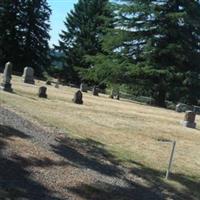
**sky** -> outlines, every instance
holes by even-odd
[[[50,43],[51,48],[53,44],[58,44],[59,34],[65,27],[64,26],[64,21],[66,17],[68,12],[70,12],[71,8],[72,10],[74,6],[74,4],[78,2],[78,0],[47,0],[52,10],[52,14],[50,19],[51,29],[52,29],[50,33],[51,38]]]

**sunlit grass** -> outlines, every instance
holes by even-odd
[[[200,133],[199,126],[195,129],[184,128],[179,123],[183,119],[184,113],[177,113],[173,111],[139,104],[135,102],[128,102],[124,100],[120,101],[110,99],[105,95],[100,95],[100,97],[95,97],[90,93],[84,93],[83,96],[84,105],[77,105],[72,102],[73,95],[76,89],[68,87],[60,86],[58,90],[53,86],[47,86],[48,99],[39,99],[37,96],[39,86],[44,85],[43,81],[37,82],[35,86],[22,83],[21,78],[14,76],[12,81],[13,85],[14,93],[12,94],[0,91],[0,100],[1,104],[12,109],[21,114],[42,124],[63,129],[74,137],[89,138],[105,144],[107,149],[111,152],[123,163],[130,165],[131,161],[135,161],[159,171],[165,171],[166,169],[171,148],[171,144],[162,142],[159,140],[177,140],[177,145],[173,167],[173,172],[183,174],[186,176],[194,176],[196,180],[200,179]],[[200,124],[200,119],[197,115],[197,124]]]

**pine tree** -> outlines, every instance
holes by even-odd
[[[19,45],[20,37],[19,30],[20,18],[18,14],[19,14],[20,6],[20,1],[18,0],[14,1],[14,2],[10,0],[4,0],[1,2],[0,15],[0,66],[4,68],[5,63],[9,61],[13,62],[14,64],[14,70],[18,71],[17,67],[16,67],[20,60],[19,58],[20,52],[20,43]]]
[[[155,103],[160,106],[165,106],[165,102],[166,98],[175,101],[180,100],[190,104],[197,104],[197,101],[200,96],[199,88],[200,84],[199,78],[200,66],[200,27],[199,23],[200,19],[200,5],[199,1],[193,0],[189,1],[171,0],[154,1],[150,0],[137,0],[133,1],[129,0],[125,0],[123,5],[119,5],[118,16],[118,25],[105,39],[106,48],[109,52],[109,56],[112,56],[111,63],[117,59],[119,64],[117,68],[111,65],[113,74],[118,74],[118,80],[122,83],[133,84],[138,92],[150,95],[155,99]],[[97,67],[95,71],[102,72]],[[101,60],[101,67],[105,63]]]
[[[84,69],[90,68],[91,64],[87,60],[85,57],[88,55],[95,55],[102,50],[101,41],[102,43],[102,37],[105,33],[106,28],[108,28],[112,24],[110,20],[107,20],[112,18],[110,9],[108,5],[108,0],[79,0],[79,2],[74,6],[74,10],[69,13],[66,18],[65,24],[66,30],[63,30],[61,34],[60,33],[59,49],[64,52],[65,56],[64,61],[65,59],[65,68],[66,80],[74,82],[79,83],[81,77],[80,76],[80,72]]]
[[[48,42],[50,38],[49,33],[50,27],[49,23],[49,19],[51,12],[50,8],[46,0],[24,0],[22,12],[23,16],[23,27],[22,25],[23,35],[22,45],[23,51],[23,58],[22,62],[23,66],[30,66],[34,68],[36,72],[37,75],[41,76],[41,74],[48,66],[50,61],[49,58],[50,51],[49,47]]]
[[[49,19],[51,12],[46,0],[18,0],[14,1],[8,0],[3,0],[1,5],[2,7],[0,14],[0,62],[2,67],[7,61],[13,62],[14,66],[14,71],[21,72],[25,66],[32,66],[35,70],[37,75],[41,76],[43,72],[49,63],[49,50],[48,41],[50,37],[48,33],[50,28],[49,23]]]

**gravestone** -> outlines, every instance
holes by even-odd
[[[56,81],[55,88],[59,88],[59,83],[57,82]]]
[[[112,89],[110,93],[109,98],[114,99],[114,98],[118,100],[120,100],[120,94],[119,89]]]
[[[196,116],[195,112],[191,111],[187,111],[185,112],[184,121],[182,122],[183,126],[190,128],[196,128],[195,118]]]
[[[23,78],[24,83],[33,84],[35,84],[34,77],[34,72],[33,68],[29,67],[25,67],[24,69]]]
[[[11,83],[12,75],[12,64],[11,62],[7,62],[5,66],[4,72],[3,75],[3,82],[1,84],[1,89],[8,92],[12,92],[13,91],[11,85],[12,87]]]
[[[94,85],[92,92],[92,93],[94,96],[98,96],[99,95],[98,92],[99,92],[97,87],[95,86]]]
[[[80,87],[80,91],[83,92],[87,92],[88,88],[87,84],[83,83],[81,83]]]
[[[176,105],[176,112],[186,112],[188,110],[193,110],[193,106],[188,105],[186,104],[180,103]]]
[[[43,86],[39,88],[39,91],[38,96],[41,98],[47,98],[47,96],[46,91],[47,93],[47,88]]]
[[[51,81],[49,80],[47,80],[46,83],[46,85],[51,85]]]
[[[200,114],[200,107],[198,106],[194,106],[193,110],[196,114]]]
[[[114,97],[114,90],[112,89],[110,93],[109,98],[113,99]]]
[[[117,90],[116,95],[116,99],[119,100],[120,100],[120,94],[119,90]]]
[[[83,99],[82,101],[83,96],[81,91],[79,89],[74,95],[74,97],[72,101],[77,104],[83,104]]]

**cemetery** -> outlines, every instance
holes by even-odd
[[[199,128],[200,120],[197,114],[195,123],[196,129],[186,128],[183,124],[187,119],[194,121],[194,115],[190,117],[190,112],[186,115],[178,112],[141,104],[137,102],[129,102],[124,99],[118,101],[109,98],[109,95],[101,94],[95,96],[89,91],[82,96],[83,105],[74,104],[72,100],[80,100],[80,96],[74,93],[82,93],[75,88],[60,85],[59,89],[52,85],[44,86],[45,82],[35,80],[35,85],[27,84],[22,81],[23,77],[13,75],[11,80],[13,92],[6,92],[0,91],[0,97],[1,107],[8,109],[15,112],[20,116],[42,126],[56,128],[56,130],[62,130],[63,134],[75,140],[91,140],[96,142],[95,148],[98,148],[98,144],[102,144],[104,150],[109,152],[115,160],[115,161],[128,168],[133,168],[137,171],[143,170],[140,175],[149,185],[154,184],[153,180],[159,183],[162,187],[171,188],[173,195],[178,191],[184,196],[190,194],[189,190],[192,187],[194,197],[198,197],[199,175],[199,170],[200,154],[199,150],[200,140],[200,133]],[[165,174],[171,149],[171,144],[163,141],[177,141],[177,146],[175,152],[174,162],[172,166],[172,174],[168,182],[164,181]],[[38,97],[38,91],[42,88],[47,89],[44,94],[48,95],[46,100]],[[3,74],[0,74],[0,81],[3,82]],[[16,147],[26,142],[19,144],[14,140]],[[152,181],[148,180],[148,176]],[[187,190],[182,188],[188,188]]]
[[[124,0],[1,0],[0,5],[0,200],[200,200],[200,24],[200,1],[192,0],[187,1],[161,0],[138,1]]]

